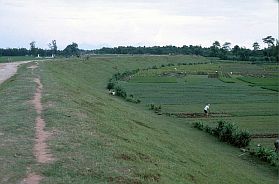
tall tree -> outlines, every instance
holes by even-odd
[[[36,56],[37,52],[37,50],[35,44],[37,42],[33,41],[30,43],[30,51],[32,56]]]
[[[56,40],[52,40],[52,45],[54,54],[56,55],[57,53],[57,44]]]
[[[215,41],[212,46],[219,49],[221,46],[219,41]]]
[[[80,51],[78,47],[78,44],[73,42],[73,43],[69,45],[63,50],[63,54],[68,57],[71,56],[78,56],[78,58],[80,54],[79,50]]]
[[[52,54],[56,55],[57,53],[57,47],[56,40],[52,40],[52,42],[48,44],[49,47],[52,52]]]
[[[235,45],[232,50],[232,53],[237,57],[238,57],[240,49],[241,48],[237,45]]]
[[[211,54],[210,55],[214,57],[218,57],[219,55],[219,50],[221,46],[219,41],[215,41],[210,48],[211,52]]]
[[[254,42],[253,45],[253,50],[256,51],[260,49],[260,46],[258,42]]]
[[[275,40],[272,36],[268,36],[262,39],[264,43],[266,43],[268,46],[268,48],[274,46],[274,42]]]
[[[222,49],[226,50],[227,51],[231,50],[230,45],[231,47],[231,43],[230,42],[226,42],[222,45]]]

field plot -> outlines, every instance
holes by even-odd
[[[159,104],[162,108],[162,113],[176,115],[175,117],[186,118],[185,122],[201,121],[205,121],[209,123],[222,119],[232,122],[240,126],[241,128],[249,130],[252,134],[261,135],[273,135],[273,139],[265,139],[262,143],[272,148],[274,139],[278,133],[278,120],[279,116],[278,105],[278,80],[277,75],[278,71],[278,67],[271,65],[255,65],[247,63],[227,63],[216,62],[212,63],[204,63],[162,67],[158,69],[143,70],[136,75],[137,84],[133,80],[121,83],[125,88],[129,94],[132,94],[141,100],[145,106],[149,104]],[[177,79],[177,83],[149,83],[141,82],[139,76],[143,79],[151,77],[155,80],[156,76],[158,81],[169,74]],[[206,118],[203,114],[203,108],[207,102],[211,104],[211,113],[210,118]],[[253,139],[257,144],[261,143],[262,139]],[[209,74],[213,74],[214,78],[209,78]]]

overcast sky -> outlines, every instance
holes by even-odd
[[[29,43],[34,40],[37,46],[43,48],[47,48],[47,44],[53,39],[57,40],[58,49],[62,49],[72,42],[78,43],[80,48],[88,49],[99,48],[105,46],[117,46],[121,45],[126,46],[131,45],[135,46],[174,45],[178,46],[187,45],[195,45],[210,46],[216,39],[222,43],[226,41],[236,44],[250,48],[253,42],[257,41],[262,45],[262,38],[270,35],[276,38],[278,37],[278,1],[274,0],[0,0],[0,48],[13,47],[25,47],[29,48]]]

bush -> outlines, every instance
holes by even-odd
[[[154,110],[155,113],[157,113],[161,112],[162,107],[160,106],[162,105],[159,105],[149,104],[149,108],[150,110]]]
[[[150,110],[154,110],[155,105],[153,104],[149,104],[150,107],[149,108]]]
[[[107,84],[107,89],[111,90],[114,89],[115,83],[111,81]]]
[[[248,131],[244,130],[237,130],[234,134],[234,140],[233,144],[236,146],[240,147],[244,147],[248,146],[251,140],[251,136]]]
[[[218,137],[221,141],[230,143],[231,144],[238,147],[244,147],[248,146],[251,140],[251,137],[248,131],[244,130],[239,130],[234,124],[222,121],[220,121],[219,120],[218,125],[214,130],[213,128],[213,134]]]
[[[220,141],[226,142],[235,146],[240,147],[244,147],[248,146],[251,140],[251,136],[250,136],[249,132],[237,129],[239,128],[234,125],[234,124],[223,121],[218,121],[218,125],[214,128],[209,127],[211,126],[205,125],[201,122],[196,122],[192,125],[197,129],[202,130],[218,137]],[[259,147],[255,150],[251,150],[249,151],[250,155],[256,156],[257,157],[261,160],[269,163],[273,166],[279,166],[278,161],[279,161],[278,154],[274,150],[262,147]]]
[[[159,106],[155,106],[154,109],[155,113],[161,112],[161,105],[157,105]]]
[[[126,98],[127,97],[127,93],[125,91],[121,86],[117,86],[113,89],[115,89],[116,95],[121,97]]]
[[[273,166],[279,166],[278,163],[279,159],[278,156],[278,152],[277,154],[274,150],[262,147],[259,147],[255,150],[250,151],[250,154],[255,156],[259,158],[261,160],[269,163]]]
[[[194,128],[196,128],[200,130],[203,130],[204,128],[204,126],[202,122],[195,122],[194,124]]]
[[[213,128],[207,125],[205,126],[200,122],[194,123],[194,127],[209,133],[219,138],[220,141],[226,142],[237,147],[244,147],[248,146],[251,140],[251,137],[248,131],[243,130],[239,130],[234,124],[222,121],[218,121],[218,123],[217,127]]]
[[[213,130],[210,126],[206,125],[204,127],[204,131],[210,134],[213,134]]]
[[[139,103],[142,101],[138,99],[136,99],[132,96],[134,95],[128,95],[130,96],[126,98],[126,101],[134,103]]]

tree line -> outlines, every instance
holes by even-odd
[[[266,48],[261,49],[259,42],[254,42],[252,46],[254,49],[250,49],[236,45],[231,48],[231,43],[227,42],[222,44],[218,41],[213,42],[212,46],[208,47],[205,47],[189,45],[189,46],[185,45],[181,47],[171,46],[161,46],[145,47],[122,46],[111,48],[104,47],[100,49],[94,50],[94,53],[99,54],[143,54],[166,55],[180,54],[185,55],[198,55],[208,57],[217,57],[224,60],[231,60],[254,61],[259,61],[278,62],[278,40],[275,40],[272,36],[268,36],[262,39],[267,46]]]
[[[61,50],[58,50],[57,44],[56,40],[52,40],[51,43],[48,44],[49,49],[44,49],[36,47],[36,42],[34,41],[33,40],[30,44],[30,49],[22,48],[9,48],[3,49],[5,48],[0,48],[0,56],[31,56],[35,57],[39,56],[41,57],[54,56],[63,56],[67,57],[74,56],[80,56],[80,55],[83,50],[82,50],[78,48],[78,44],[73,42],[73,43],[68,45],[65,49]]]
[[[142,54],[165,55],[174,55],[178,54],[187,55],[198,55],[208,57],[217,57],[224,60],[230,60],[253,61],[260,62],[264,61],[269,62],[279,62],[278,55],[278,41],[271,36],[267,36],[261,40],[268,46],[262,49],[261,50],[259,42],[254,42],[252,46],[254,49],[250,49],[236,45],[232,47],[232,44],[228,42],[222,44],[218,41],[213,42],[213,43],[210,47],[206,47],[189,45],[190,46],[185,45],[181,47],[171,46],[173,45],[165,46],[141,47],[125,46],[121,46],[112,48],[104,47],[100,49],[92,50],[82,50],[78,48],[78,44],[73,42],[67,46],[62,50],[57,50],[57,44],[56,40],[52,40],[48,45],[49,49],[43,49],[36,47],[36,42],[33,40],[30,44],[30,49],[22,48],[12,48],[0,49],[0,56],[26,56],[26,55],[35,57],[39,55],[43,57],[55,55],[69,57],[74,56],[78,57],[83,54]]]

